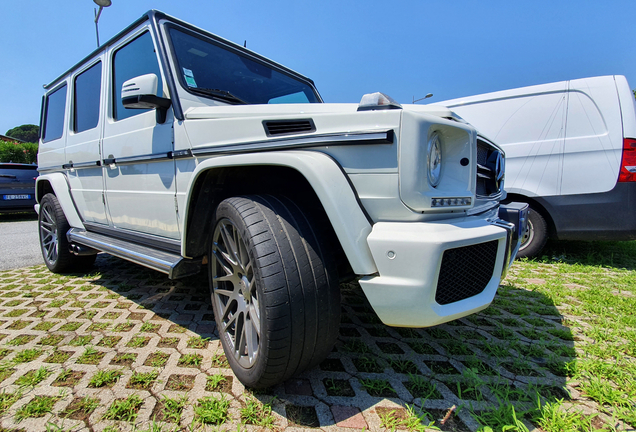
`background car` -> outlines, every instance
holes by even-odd
[[[34,211],[35,199],[35,180],[38,176],[37,165],[13,163],[0,163],[0,213]]]

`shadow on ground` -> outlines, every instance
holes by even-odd
[[[341,284],[343,305],[340,337],[332,353],[317,367],[274,388],[254,393],[254,397],[272,405],[279,426],[322,427],[334,426],[376,430],[406,425],[414,414],[423,416],[442,430],[469,431],[479,428],[478,418],[485,425],[494,409],[516,407],[518,413],[535,407],[537,399],[547,402],[570,397],[565,385],[569,365],[575,356],[572,333],[549,297],[504,282],[492,306],[479,314],[428,329],[391,328],[382,324],[366,300],[358,284]],[[171,282],[160,273],[102,254],[90,273],[67,275],[65,287],[74,287],[65,294],[63,286],[58,297],[52,295],[53,288],[30,304],[51,318],[88,318],[94,323],[77,329],[71,338],[57,327],[51,329],[49,336],[64,336],[55,349],[68,349],[79,338],[91,335],[91,343],[107,352],[109,344],[115,354],[106,354],[111,360],[123,353],[134,352],[139,356],[136,365],[147,355],[134,348],[134,338],[145,338],[145,347],[172,355],[177,368],[163,371],[151,390],[155,400],[146,419],[154,419],[161,395],[174,393],[210,395],[219,390],[210,388],[204,378],[190,378],[200,374],[207,377],[220,373],[230,381],[221,391],[239,407],[245,407],[244,389],[233,376],[222,356],[209,298],[206,274]],[[147,336],[142,330],[145,322],[160,324],[162,328]],[[198,364],[184,366],[181,361],[188,354],[201,356]],[[11,312],[6,301],[1,307],[5,317]],[[198,351],[202,339],[210,339],[203,351]],[[185,416],[180,425],[184,426],[193,418]],[[238,424],[242,419],[235,417],[227,420]],[[173,337],[185,332],[188,336],[180,339]],[[122,341],[113,341],[113,330]],[[45,268],[40,274],[45,279],[48,275]],[[73,306],[85,311],[77,315]],[[77,353],[68,361],[71,368]],[[176,380],[192,379],[177,385]]]

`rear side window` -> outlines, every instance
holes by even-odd
[[[77,133],[92,129],[97,126],[99,119],[100,97],[102,69],[102,63],[99,62],[76,77],[74,87],[74,113],[73,130]]]
[[[46,97],[46,103],[44,127],[43,138],[41,139],[45,142],[61,138],[63,134],[66,99],[67,91],[67,86],[64,85]]]
[[[152,39],[149,32],[146,32],[114,53],[113,65],[113,101],[114,111],[113,116],[115,120],[121,120],[150,110],[134,109],[125,109],[121,100],[121,91],[123,83],[128,80],[138,76],[153,73],[158,77],[158,96],[162,96],[161,89],[163,88],[160,70]]]

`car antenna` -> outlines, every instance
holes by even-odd
[[[425,97],[415,100],[413,95],[413,99],[412,103],[414,104],[419,101],[432,97],[433,95],[432,93],[428,93]]]
[[[246,40],[244,40],[244,48],[246,48]]]

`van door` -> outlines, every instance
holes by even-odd
[[[560,194],[563,151],[566,122],[566,82],[528,87],[459,99],[445,103],[450,108],[471,124],[481,133],[502,147],[506,154],[506,169],[505,188],[508,192],[531,196],[552,196]]]
[[[568,97],[567,126],[564,156],[562,190],[562,195],[600,193],[612,190],[617,182],[621,162],[623,141],[622,124],[619,99],[613,75],[569,81]]]
[[[66,157],[66,162],[70,168],[67,173],[72,196],[79,213],[85,222],[89,222],[107,225],[107,221],[103,195],[103,185],[100,142],[103,123],[100,107],[104,105],[102,88],[105,82],[103,71],[103,61],[101,57],[89,62],[86,67],[72,76],[70,122],[65,151]]]
[[[103,143],[105,196],[112,227],[122,232],[146,234],[173,239],[179,238],[175,201],[175,171],[174,160],[168,157],[173,149],[172,108],[168,112],[167,120],[162,124],[157,124],[155,110],[124,108],[121,101],[121,89],[124,82],[137,76],[153,73],[159,78],[158,96],[162,96],[164,80],[160,69],[152,34],[144,27],[110,50],[109,117],[105,124]]]

